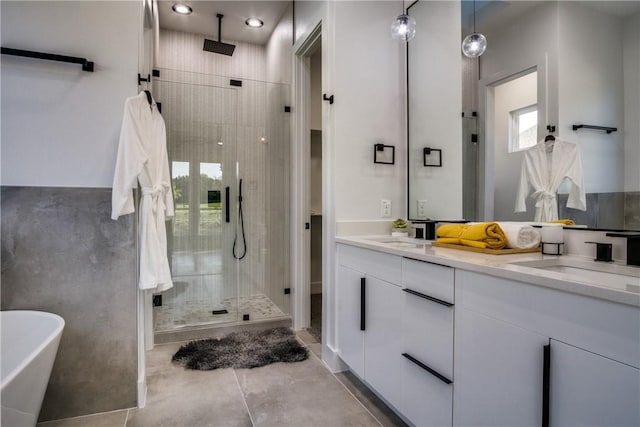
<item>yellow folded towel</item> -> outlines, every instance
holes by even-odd
[[[479,248],[502,249],[506,246],[507,240],[505,234],[498,224],[494,222],[485,222],[487,223],[465,224],[446,224],[441,226],[437,229],[438,243],[455,244]]]
[[[549,223],[553,223],[567,225],[567,226],[571,225],[575,225],[575,221],[574,221],[570,219],[558,219],[560,220],[549,221]]]

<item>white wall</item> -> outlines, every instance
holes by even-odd
[[[379,220],[381,199],[392,200],[392,217],[406,217],[406,155],[405,44],[391,39],[389,30],[391,21],[398,13],[398,2],[368,1],[340,1],[335,4],[334,85],[332,92],[336,102],[332,105],[334,118],[334,139],[336,220]],[[396,146],[396,165],[373,164],[373,151],[375,142]]]
[[[517,220],[521,221],[532,220],[534,213],[533,206],[527,206],[527,212],[515,214],[514,212],[517,189],[520,178],[521,168],[524,151],[509,153],[509,143],[510,111],[537,103],[537,73],[534,72],[495,87],[494,92],[495,97],[494,106],[495,113],[494,118],[495,146],[494,159],[496,179],[494,191],[495,220]]]
[[[624,191],[624,90],[623,63],[623,30],[622,19],[593,9],[575,2],[560,2],[558,11],[559,15],[558,65],[559,79],[558,91],[559,111],[559,136],[563,139],[577,143],[580,149],[583,165],[585,189],[587,193],[614,192]],[[609,135],[602,131],[584,130],[573,131],[571,126],[578,123],[616,127],[620,130]]]
[[[301,1],[295,1],[294,20],[295,24],[294,29],[294,43],[299,41],[301,37],[308,35],[314,28],[313,28],[319,20],[324,17],[326,0],[303,0]]]
[[[141,7],[141,1],[41,2],[1,1],[1,46],[82,57],[95,62],[95,73],[84,72],[79,65],[7,56],[2,56],[2,133],[2,185],[19,186],[111,187],[125,98],[137,94],[138,51]]]
[[[462,90],[462,62],[460,48],[460,35],[461,29],[460,6],[459,2],[435,1],[419,3],[410,10],[417,22],[416,36],[410,42],[410,90],[408,94],[410,114],[410,169],[411,177],[409,218],[417,218],[417,200],[427,200],[426,216],[419,219],[458,219],[462,218]],[[423,147],[441,149],[442,167],[424,167]],[[388,16],[394,16],[391,10]]]
[[[270,82],[291,84],[292,80],[293,59],[292,55],[293,31],[293,5],[291,4],[284,13],[272,34],[266,46],[266,80]]]
[[[624,96],[624,109],[625,113],[624,120],[625,150],[624,154],[625,162],[624,191],[640,191],[640,150],[640,13],[624,20],[624,85],[625,89]]]

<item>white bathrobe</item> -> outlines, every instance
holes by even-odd
[[[520,182],[517,193],[515,212],[526,212],[525,199],[529,192],[529,185],[533,188],[532,198],[536,200],[536,209],[534,221],[545,222],[558,220],[558,210],[556,194],[565,178],[570,180],[571,186],[567,202],[567,207],[586,211],[586,198],[584,189],[582,165],[579,150],[576,144],[556,139],[556,142],[540,142],[525,152],[522,165]]]
[[[139,181],[141,189],[141,199],[139,217],[139,288],[160,292],[173,287],[167,255],[167,241],[165,223],[167,218],[173,217],[174,209],[166,143],[166,131],[164,121],[158,110],[154,100],[150,106],[144,91],[139,94],[126,100],[112,191],[112,219],[116,220],[120,216],[134,212],[133,190]]]

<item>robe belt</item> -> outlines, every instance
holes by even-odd
[[[160,185],[157,185],[153,187],[142,187],[142,194],[143,198],[147,197],[151,198],[153,212],[154,214],[160,211],[164,211],[165,207],[164,201],[162,196],[164,187]]]
[[[556,198],[556,194],[553,192],[548,191],[544,190],[540,190],[535,192],[534,192],[533,196],[537,201],[535,205],[537,207],[541,207],[545,205],[546,204],[555,202]]]

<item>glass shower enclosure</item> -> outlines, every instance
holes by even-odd
[[[289,85],[246,80],[240,81],[227,77],[160,69],[160,78],[154,79],[154,97],[160,105],[167,131],[167,142],[175,205],[175,217],[167,223],[168,249],[174,287],[162,293],[162,305],[154,307],[154,328],[156,333],[175,331],[183,329],[289,318],[289,178],[290,120],[284,108],[289,98]]]

